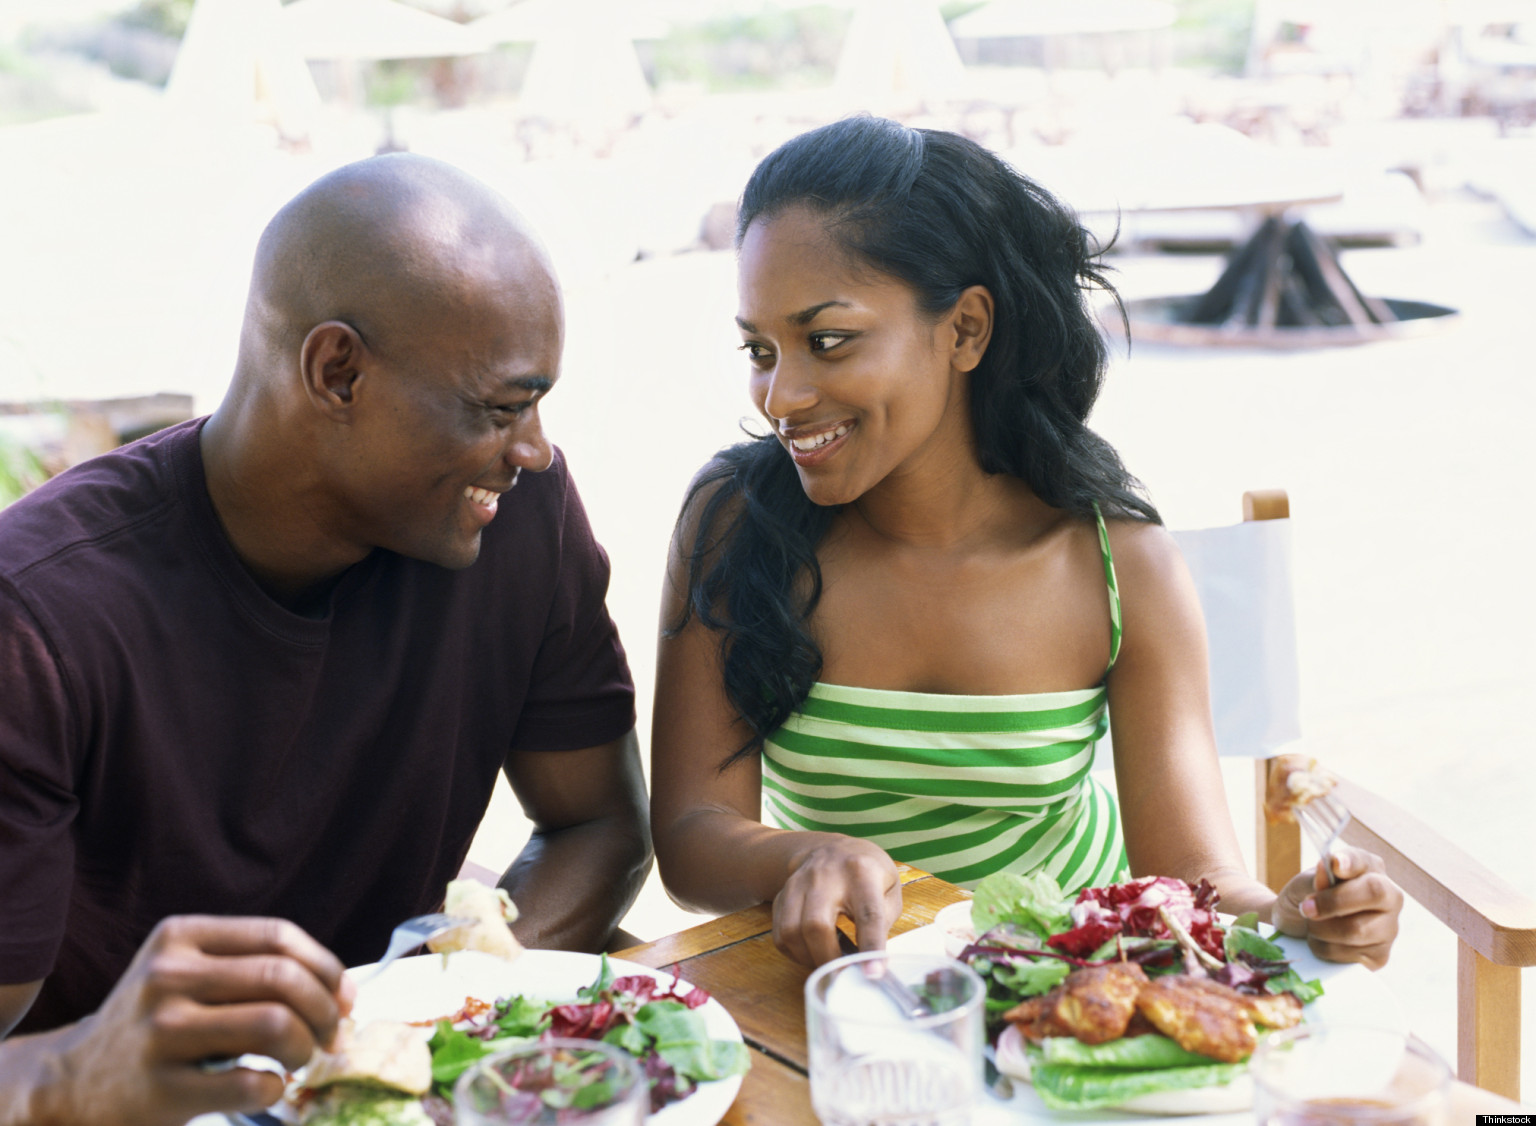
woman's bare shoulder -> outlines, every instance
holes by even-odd
[[[1188,581],[1186,567],[1176,541],[1164,526],[1150,521],[1131,518],[1106,518],[1105,522],[1116,575],[1121,592],[1166,590],[1171,587],[1182,589]]]

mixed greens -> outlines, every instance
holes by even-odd
[[[1138,963],[1146,975],[1193,974],[1253,995],[1292,993],[1304,1005],[1322,994],[1320,982],[1303,980],[1288,963],[1283,948],[1261,935],[1251,913],[1222,926],[1216,911],[1216,891],[1204,880],[1197,886],[1178,879],[1150,877],[1105,887],[1084,889],[1074,898],[1066,896],[1050,876],[1003,873],[984,878],[973,893],[972,922],[978,937],[959,955],[987,982],[986,1019],[993,1040],[1006,1028],[1005,1014],[1026,999],[1049,993],[1076,968],[1124,961]],[[1221,1086],[1244,1074],[1246,1063],[1221,1063],[1186,1050],[1165,1035],[1153,1033],[1088,1044],[1069,1036],[1049,1036],[1037,1044],[1023,1041],[1032,1083],[1046,1105],[1060,1110],[1116,1105],[1145,1094]]]
[[[597,979],[579,991],[576,1002],[554,1002],[521,996],[503,998],[483,1013],[458,1022],[439,1020],[429,1045],[432,1055],[433,1093],[423,1101],[427,1111],[444,1124],[453,1122],[447,1098],[459,1076],[476,1060],[509,1047],[545,1036],[600,1040],[619,1046],[637,1058],[651,1086],[651,1111],[686,1097],[700,1083],[742,1074],[748,1069],[748,1049],[739,1041],[711,1039],[698,1008],[710,999],[704,990],[679,983],[668,989],[648,974],[617,977],[604,956]]]

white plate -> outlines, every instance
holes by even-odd
[[[353,1015],[359,1022],[374,1019],[417,1021],[453,1015],[471,997],[491,1002],[515,994],[553,1001],[575,1001],[578,989],[593,983],[599,972],[599,955],[560,951],[528,950],[512,963],[478,951],[461,951],[446,957],[434,953],[401,958],[377,977],[361,984]],[[730,1108],[742,1082],[741,1076],[700,1084],[691,1095],[647,1117],[647,1126],[715,1126]],[[725,1007],[712,998],[698,1009],[710,1038],[742,1041],[741,1031]],[[665,989],[677,980],[671,974],[610,957],[607,962],[616,977],[640,974],[655,978]],[[187,1126],[229,1126],[230,1120],[218,1114],[196,1118]]]
[[[1362,1022],[1407,1030],[1407,1024],[1394,994],[1365,967],[1324,962],[1316,958],[1303,941],[1279,935],[1268,935],[1283,947],[1293,966],[1304,980],[1320,979],[1325,993],[1305,1008],[1305,1019],[1317,1022]],[[1014,1082],[1015,1097],[1006,1105],[987,1099],[974,1118],[972,1126],[1016,1126],[1020,1123],[1071,1123],[1075,1126],[1120,1126],[1146,1115],[1106,1108],[1084,1111],[1054,1111],[1046,1107],[1027,1082]],[[946,931],[931,924],[892,938],[887,945],[894,950],[946,953]],[[1233,1113],[1159,1115],[1158,1126],[1170,1126],[1181,1122],[1196,1126],[1254,1126],[1251,1109]]]

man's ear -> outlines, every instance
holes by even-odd
[[[362,363],[366,353],[366,347],[357,331],[345,322],[333,320],[321,323],[310,330],[300,347],[300,368],[305,390],[312,403],[323,412],[338,419],[349,416],[357,388],[363,377]]]
[[[963,291],[948,317],[956,334],[952,362],[957,370],[970,372],[980,363],[989,343],[994,321],[994,301],[989,289],[980,285],[974,285]]]

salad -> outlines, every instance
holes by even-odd
[[[1237,1109],[1250,1097],[1242,1083],[1247,1059],[1262,1032],[1300,1022],[1302,1007],[1323,993],[1318,981],[1304,981],[1289,964],[1283,949],[1260,933],[1253,914],[1222,923],[1214,887],[1161,876],[1080,891],[1073,900],[1048,876],[999,873],[980,881],[970,908],[975,937],[958,955],[987,981],[986,1018],[999,1069],[1032,1082],[1045,1105],[1059,1110],[1121,1105],[1144,1110]]]
[[[343,1072],[338,1080],[319,1086],[303,1079],[291,1091],[288,1103],[303,1126],[453,1126],[453,1084],[476,1060],[522,1043],[555,1037],[600,1040],[619,1046],[637,1058],[650,1084],[651,1112],[689,1096],[700,1083],[742,1074],[748,1069],[748,1050],[740,1041],[711,1039],[698,1008],[710,999],[706,991],[678,981],[667,987],[650,975],[616,976],[604,955],[596,979],[579,990],[574,1001],[553,1001],[520,994],[489,1002],[469,997],[459,1011],[415,1030],[415,1049],[425,1057],[428,1078],[410,1086],[392,1085],[388,1076],[402,1074],[404,1069],[369,1067],[364,1074]],[[363,1026],[363,1030],[394,1023],[379,1021]]]

